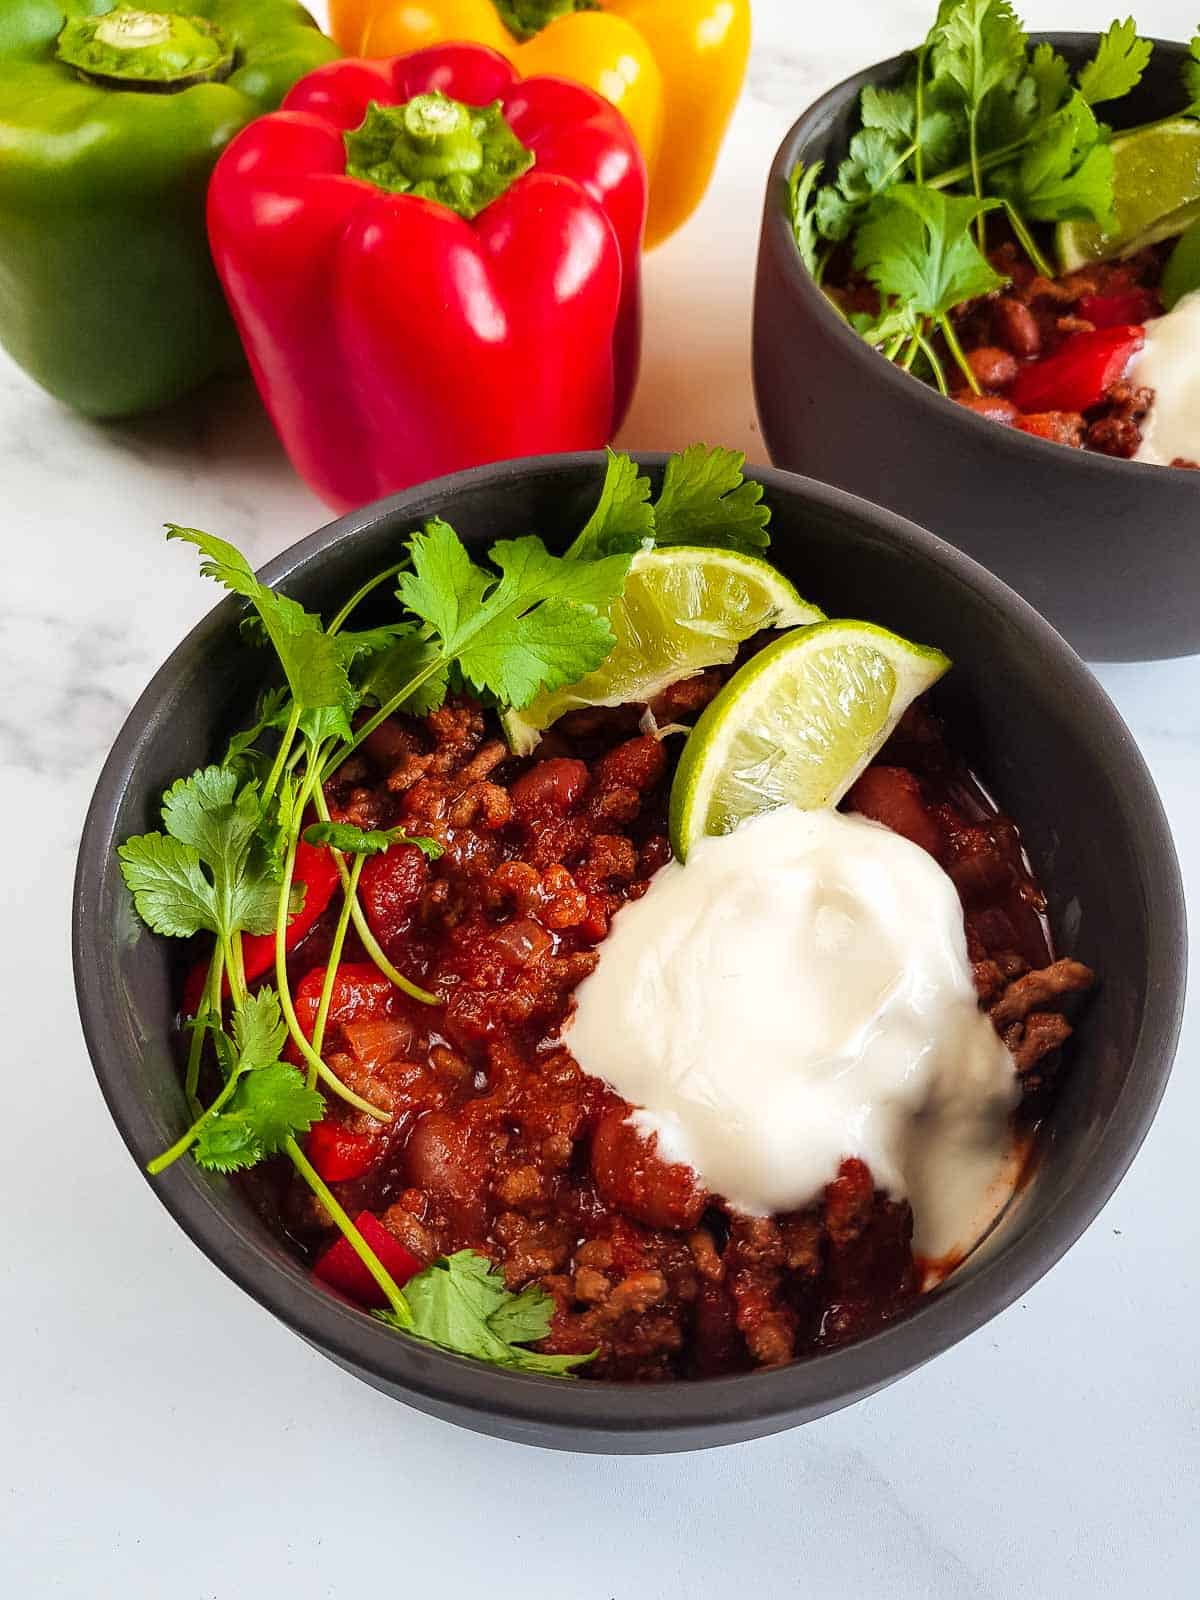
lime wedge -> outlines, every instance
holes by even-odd
[[[837,620],[806,627],[770,644],[737,672],[704,711],[687,741],[671,788],[670,835],[675,856],[682,861],[698,836],[729,833],[745,818],[789,803],[806,810],[835,806],[886,741],[906,707],[944,674],[951,662],[942,652],[912,643],[871,623]]]
[[[677,681],[733,660],[741,643],[761,629],[793,627],[823,620],[823,612],[808,604],[782,575],[762,559],[721,549],[677,546],[637,553],[610,619],[617,642],[600,668],[566,688],[542,694],[520,712],[506,711],[501,721],[513,752],[527,755],[536,745],[542,732],[566,712],[584,707],[613,706],[647,701]]]
[[[1062,222],[1056,230],[1056,247],[1062,271],[1071,271],[1096,261],[1124,257],[1184,231],[1200,216],[1200,122],[1180,119],[1136,130],[1112,140],[1116,226],[1111,231],[1085,220]]]

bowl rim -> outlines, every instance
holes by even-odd
[[[781,197],[787,192],[788,176],[823,119],[843,109],[865,87],[898,68],[914,53],[911,48],[848,76],[811,103],[792,125],[778,148],[769,173],[764,203],[764,239],[806,312],[834,339],[845,359],[857,363],[867,380],[876,379],[900,406],[906,403],[923,407],[935,424],[940,423],[1018,463],[1028,452],[1061,470],[1108,474],[1127,483],[1161,478],[1164,471],[1195,479],[1200,492],[1200,473],[1186,474],[1175,468],[1111,456],[1084,449],[1072,450],[1012,427],[1001,426],[940,394],[936,388],[907,373],[869,346],[835,311],[801,259]],[[1042,31],[1028,34],[1031,43],[1050,42],[1057,50],[1094,48],[1102,35],[1086,31]],[[1160,50],[1183,61],[1188,47],[1179,41],[1151,38],[1155,56]]]
[[[618,1443],[644,1433],[683,1449],[707,1435],[765,1433],[843,1406],[903,1376],[964,1338],[1023,1295],[1079,1239],[1118,1186],[1149,1129],[1169,1077],[1182,1020],[1186,972],[1186,917],[1179,865],[1162,803],[1137,745],[1108,696],[1070,646],[1033,608],[967,555],[917,525],[845,491],[777,468],[746,469],[765,488],[864,524],[880,536],[932,561],[975,590],[1053,662],[1065,694],[1105,725],[1105,759],[1143,820],[1140,835],[1146,882],[1159,898],[1149,929],[1150,981],[1129,1072],[1091,1161],[1053,1214],[1015,1238],[967,1278],[925,1297],[905,1318],[856,1343],[766,1371],[658,1386],[609,1381],[571,1382],[499,1369],[407,1340],[315,1284],[297,1261],[287,1264],[222,1209],[218,1189],[197,1169],[180,1162],[149,1184],[182,1229],[226,1276],[301,1337],[359,1373],[456,1413],[495,1418],[539,1436],[556,1434],[570,1447],[570,1433]],[[133,706],[103,765],[81,834],[72,907],[73,966],[80,1019],[95,1075],[116,1126],[140,1169],[162,1148],[162,1132],[125,1067],[121,1044],[105,1008],[110,972],[93,954],[115,941],[99,917],[100,887],[115,867],[116,816],[150,723],[175,684],[240,614],[232,596],[209,611],[172,651]],[[262,581],[279,585],[384,520],[419,521],[432,501],[450,517],[455,494],[579,469],[602,470],[603,451],[535,457],[476,468],[421,485],[343,516],[291,546],[260,569]],[[667,453],[634,452],[639,465],[661,466]]]

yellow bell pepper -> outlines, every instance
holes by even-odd
[[[603,94],[626,115],[645,157],[651,182],[646,246],[657,244],[682,225],[703,197],[744,77],[750,42],[750,0],[330,0],[332,33],[349,54],[380,58],[458,39],[484,44],[503,54],[523,76],[548,75],[568,77]]]

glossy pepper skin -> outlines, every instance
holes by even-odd
[[[340,53],[293,0],[180,0],[180,22],[194,41],[197,28],[218,30],[223,49],[212,52],[221,82],[122,84],[86,79],[57,53],[60,32],[115,9],[104,0],[0,0],[0,343],[33,378],[58,399],[94,417],[116,417],[161,407],[240,359],[236,335],[211,263],[205,233],[205,187],[213,165],[228,140],[255,116],[276,106],[293,81]],[[138,56],[137,40],[154,34],[138,21],[120,58]],[[122,11],[124,19],[152,17],[161,25],[169,14]]]
[[[343,60],[312,74],[290,92],[281,111],[259,120],[236,139],[218,163],[209,192],[209,240],[263,399],[296,469],[330,505],[343,510],[432,477],[493,460],[599,446],[612,436],[633,388],[639,337],[639,251],[645,208],[645,165],[624,121],[605,100],[580,86],[558,79],[523,79],[495,52],[466,45],[441,47],[388,61]],[[469,220],[439,199],[389,191],[346,170],[356,133],[381,106],[401,119],[436,91],[465,108],[496,106],[534,163]]]
[[[660,243],[687,220],[703,196],[743,82],[750,46],[750,0],[330,0],[330,19],[334,37],[349,52],[375,58],[453,40],[472,40],[504,54],[522,75],[560,75],[589,86],[616,104],[632,127],[645,156],[650,178],[646,247]],[[510,24],[523,18],[539,27],[518,37]]]

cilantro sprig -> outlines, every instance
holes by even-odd
[[[162,799],[161,828],[127,840],[119,849],[120,866],[140,917],[165,938],[212,935],[212,951],[192,1029],[184,1087],[193,1118],[187,1130],[149,1166],[158,1175],[188,1153],[204,1170],[227,1175],[277,1155],[288,1159],[384,1292],[389,1323],[450,1350],[527,1371],[566,1376],[589,1356],[543,1356],[527,1348],[547,1335],[554,1301],[536,1286],[513,1295],[486,1258],[467,1250],[437,1262],[400,1288],[309,1160],[299,1140],[325,1115],[328,1095],[381,1122],[390,1115],[342,1083],[325,1058],[325,1038],[345,942],[353,925],[368,956],[393,984],[423,1004],[441,1002],[394,966],[375,938],[357,897],[365,862],[403,844],[437,861],[443,842],[396,828],[362,829],[332,817],[324,781],[397,708],[424,715],[454,691],[467,691],[489,705],[520,709],[542,690],[568,685],[599,666],[615,642],[608,616],[637,550],[658,543],[723,544],[752,551],[766,546],[769,512],[737,453],[698,445],[670,459],[658,498],[630,458],[611,453],[596,511],[565,556],[554,555],[533,535],[500,540],[478,561],[445,521],[435,520],[411,537],[402,558],[361,585],[328,621],[262,583],[234,545],[200,530],[169,524],[167,536],[196,546],[202,571],[247,604],[240,630],[247,643],[270,649],[284,682],[264,688],[249,726],[230,737],[223,759],[175,782]],[[343,889],[310,1038],[301,1025],[289,990],[288,929],[308,893],[296,870],[301,845],[330,851]],[[275,985],[250,988],[242,941],[248,936],[273,938]],[[362,629],[349,626],[363,602],[390,583],[400,607],[394,618]],[[206,1045],[216,1089],[206,1106],[199,1100]]]
[[[1033,232],[1035,226],[1082,218],[1106,226],[1112,222],[1115,182],[1110,130],[1092,108],[1124,98],[1139,84],[1154,48],[1130,18],[1114,21],[1099,41],[1094,56],[1075,73],[1046,41],[1032,46],[1010,0],[941,0],[932,28],[912,56],[908,75],[895,87],[866,86],[859,100],[859,124],[836,171],[828,174],[824,163],[798,164],[789,178],[787,203],[798,252],[815,279],[822,283],[834,252],[847,245],[850,259],[880,290],[879,314],[849,319],[866,340],[909,369],[920,355],[943,390],[948,387],[933,335],[938,334],[972,390],[979,386],[954,337],[949,314],[955,305],[1002,285],[997,275],[987,286],[988,217],[1001,211],[1036,272],[1054,276]],[[1184,68],[1185,107],[1176,115],[1200,116],[1200,35]],[[947,305],[942,292],[957,276],[965,287],[957,302]],[[937,193],[950,203],[940,210],[931,197]]]
[[[447,1350],[525,1372],[554,1376],[565,1375],[594,1358],[590,1355],[545,1355],[524,1347],[547,1337],[555,1301],[538,1285],[530,1285],[518,1294],[512,1293],[487,1257],[467,1249],[439,1259],[407,1283],[405,1293],[412,1319],[406,1329],[416,1337]],[[403,1326],[392,1309],[375,1312],[377,1318],[394,1326]]]

